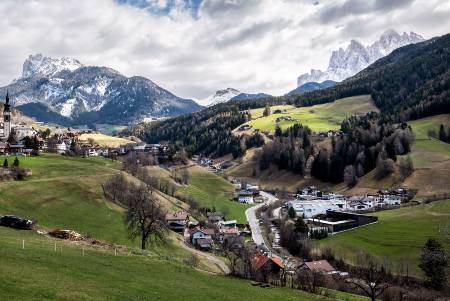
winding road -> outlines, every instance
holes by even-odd
[[[275,196],[269,193],[262,191],[260,191],[261,196],[265,198],[266,200],[265,202],[249,208],[245,212],[247,220],[252,232],[252,238],[254,242],[258,245],[264,244],[264,245],[268,246],[270,245],[266,243],[262,234],[261,229],[259,224],[259,220],[256,216],[256,210],[257,210],[265,205],[268,205],[278,200]]]

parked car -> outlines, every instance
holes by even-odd
[[[25,219],[20,218],[14,215],[8,215],[0,217],[0,226],[3,226],[18,229],[27,230],[31,230],[34,224],[36,224],[36,221]]]

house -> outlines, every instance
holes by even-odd
[[[248,130],[252,128],[252,126],[247,124],[245,124],[239,127],[239,131],[243,131]]]
[[[252,269],[256,272],[260,281],[267,282],[269,277],[273,278],[277,278],[281,271],[285,269],[285,267],[281,258],[277,256],[272,255],[261,252],[256,252],[252,259],[251,258]]]
[[[240,191],[238,197],[238,199],[239,203],[243,203],[252,204],[254,203],[253,192],[249,191]]]
[[[67,144],[66,143],[62,141],[58,141],[55,145],[55,147],[56,153],[61,154],[67,153],[66,152],[69,148]]]
[[[228,221],[219,221],[217,224],[219,228],[224,228],[228,229],[237,228],[237,221],[235,220],[230,220]]]
[[[235,179],[231,181],[232,184],[235,188],[236,189],[238,190],[242,188],[242,184],[237,180],[236,181]]]
[[[246,186],[246,190],[249,191],[259,191],[259,186],[257,185],[247,184]]]
[[[21,154],[25,148],[24,144],[20,143],[9,144],[10,153],[13,154]]]
[[[402,198],[400,196],[394,195],[384,195],[382,199],[385,204],[388,205],[400,205],[402,201]]]
[[[170,229],[177,232],[183,232],[187,225],[189,221],[189,217],[188,213],[184,211],[179,211],[181,212],[171,213],[167,213],[165,217],[166,222],[169,228]]]
[[[207,217],[209,222],[214,224],[224,220],[224,215],[222,213],[218,212],[207,212]]]
[[[7,153],[8,149],[8,144],[5,142],[1,142],[0,140],[0,154],[4,154]]]
[[[33,137],[37,135],[37,131],[33,128],[28,126],[23,125],[19,125],[19,126],[14,127],[15,137],[18,140],[20,140],[24,138],[25,137]]]
[[[197,240],[196,247],[199,249],[206,251],[208,251],[212,248],[213,242],[213,240],[212,239],[204,238],[200,238],[198,239]]]
[[[305,262],[300,266],[300,270],[301,269],[313,272],[317,272],[327,274],[332,274],[336,272],[336,269],[326,260],[320,260],[316,261]]]
[[[197,244],[197,240],[200,239],[212,239],[215,233],[215,231],[214,229],[206,228],[201,229],[197,227],[189,230],[190,242],[191,240],[192,245],[196,246]]]

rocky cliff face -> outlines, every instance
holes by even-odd
[[[327,70],[324,71],[312,69],[310,73],[304,74],[298,77],[297,84],[299,86],[309,82],[322,82],[329,80],[338,82],[356,74],[377,60],[389,54],[394,50],[403,46],[424,41],[422,37],[414,32],[399,34],[393,30],[388,30],[382,34],[379,40],[368,46],[365,46],[353,39],[345,50],[341,48],[332,52]]]

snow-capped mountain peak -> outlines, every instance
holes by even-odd
[[[4,95],[9,90],[12,104],[27,115],[40,121],[64,124],[108,123],[121,124],[138,121],[148,117],[171,116],[198,110],[202,108],[192,100],[181,98],[160,87],[145,77],[135,76],[129,78],[110,68],[93,66],[84,66],[78,60],[70,58],[61,58],[53,59],[39,54],[29,56],[24,63],[22,77],[5,87],[0,87],[0,94]]]
[[[23,65],[22,78],[34,77],[43,76],[52,76],[59,72],[64,70],[73,71],[83,66],[78,60],[66,57],[55,59],[43,56],[42,54],[37,54],[35,55],[30,55],[25,61]]]
[[[199,103],[204,105],[211,106],[221,103],[227,102],[228,101],[240,94],[241,94],[241,92],[235,89],[231,88],[226,88],[226,89],[215,91],[217,92],[213,95],[203,100],[199,101]]]
[[[424,41],[423,37],[413,32],[407,33],[406,32],[401,35],[394,30],[390,29],[382,33],[379,39],[370,45],[365,46],[356,40],[352,40],[346,49],[340,48],[332,52],[327,70],[324,71],[312,69],[310,73],[303,74],[297,78],[297,85],[300,86],[308,82],[322,82],[327,80],[331,80],[339,82],[354,75],[377,60],[389,54],[394,50],[403,46]]]

